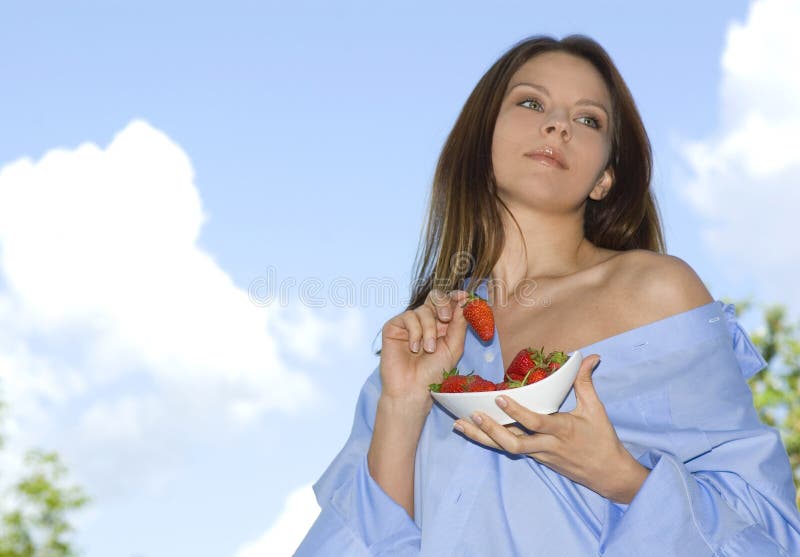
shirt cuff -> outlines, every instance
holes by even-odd
[[[726,555],[717,553],[736,538],[738,534],[752,525],[732,510],[716,491],[697,482],[681,462],[670,454],[650,451],[642,460],[651,470],[636,496],[627,507],[609,501],[606,507],[606,518],[600,541],[600,553],[603,557],[664,556],[684,555],[699,556]]]
[[[421,531],[402,506],[389,497],[376,481],[370,475],[366,455],[363,455],[351,479],[343,484],[332,494],[331,504],[356,537],[361,539],[372,555],[417,555],[420,549]]]

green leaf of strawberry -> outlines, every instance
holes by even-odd
[[[554,351],[547,355],[547,362],[554,362],[560,365],[564,363],[569,359],[566,353],[562,351]]]

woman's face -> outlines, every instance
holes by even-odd
[[[607,165],[611,148],[610,124],[611,112],[611,96],[600,73],[587,60],[562,52],[550,52],[537,55],[523,64],[511,78],[496,121],[492,143],[492,164],[500,198],[515,205],[522,204],[553,211],[574,211],[584,203],[587,197],[600,200],[612,186],[613,176]]]

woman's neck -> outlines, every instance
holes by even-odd
[[[528,214],[517,217],[522,234],[511,219],[507,218],[504,224],[505,244],[502,252],[492,271],[492,280],[512,292],[529,280],[547,280],[567,277],[595,264],[601,256],[600,250],[584,237],[582,215],[571,217],[567,215]]]

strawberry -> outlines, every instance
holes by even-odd
[[[443,370],[443,381],[440,383],[433,383],[429,385],[429,389],[434,392],[441,392],[441,389],[445,382],[452,377],[458,377],[458,369],[455,367],[450,370]]]
[[[468,383],[466,388],[466,392],[473,392],[494,391],[497,389],[494,383],[479,376],[471,376],[473,380]]]
[[[525,378],[522,382],[523,385],[533,384],[549,376],[550,373],[548,369],[540,367],[530,370]]]
[[[474,373],[473,371],[466,375],[460,375],[457,368],[452,368],[451,370],[443,372],[443,381],[440,383],[430,384],[429,389],[434,392],[449,393],[477,392],[486,391],[493,391],[497,389],[494,383]]]
[[[520,351],[514,359],[506,372],[504,380],[496,384],[484,378],[472,371],[468,374],[462,376],[455,367],[449,370],[443,370],[442,382],[428,385],[432,392],[451,393],[478,392],[514,389],[537,382],[547,377],[560,367],[567,358],[563,352],[552,352],[545,358],[542,349],[526,348]]]
[[[458,375],[446,377],[443,381],[438,392],[447,393],[465,392],[467,387],[470,376]]]
[[[567,354],[562,351],[554,351],[549,353],[546,359],[547,363],[547,366],[551,373],[555,371],[560,368],[562,364],[566,362],[568,358]]]
[[[491,340],[494,334],[494,319],[492,310],[487,301],[481,297],[473,293],[468,293],[467,300],[462,307],[464,316],[480,338],[484,341]]]
[[[531,359],[529,350],[526,348],[519,351],[508,367],[505,374],[506,379],[520,381],[527,373],[531,369],[535,367],[535,363]]]
[[[522,381],[529,371],[541,363],[541,354],[539,350],[535,350],[526,348],[519,351],[507,369],[505,374],[506,378],[515,381]]]
[[[496,390],[505,390],[518,388],[523,386],[523,381],[518,381],[506,379],[502,382],[496,385]]]

